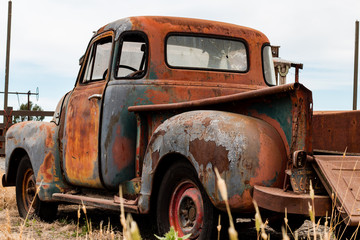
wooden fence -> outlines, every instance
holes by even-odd
[[[43,117],[49,116],[53,116],[54,112],[52,111],[37,111],[23,110],[19,110],[13,111],[12,107],[10,107],[5,110],[0,110],[0,116],[3,116],[3,123],[0,123],[0,156],[5,156],[5,136],[7,129],[9,129],[13,124],[13,117],[20,116],[26,116],[30,117],[37,116],[45,116]]]

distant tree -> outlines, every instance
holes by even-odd
[[[15,116],[13,122],[16,123],[22,122],[25,121],[44,121],[42,120],[46,117],[42,116],[30,116],[29,120],[28,117],[29,116]],[[43,111],[43,110],[39,105],[35,104],[34,104],[30,101],[29,103],[31,112],[32,111]],[[28,110],[28,104],[26,103],[24,103],[20,105],[20,109],[18,110]]]

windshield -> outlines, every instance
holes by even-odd
[[[268,85],[276,86],[276,81],[274,65],[272,56],[271,47],[272,46],[268,45],[264,47],[262,52],[263,62],[263,68],[265,80]]]
[[[247,57],[247,53],[245,45],[242,41],[238,40],[220,39],[208,37],[186,36],[171,36],[167,39],[166,52],[167,63],[173,67],[187,68],[206,69],[230,71],[243,72],[247,71],[248,67]]]

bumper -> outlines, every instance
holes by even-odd
[[[277,212],[284,213],[286,208],[288,213],[305,215],[309,215],[309,203],[312,204],[312,201],[309,194],[297,194],[290,191],[286,192],[279,188],[256,186],[255,185],[253,199],[257,202],[258,206],[265,209]],[[324,196],[314,195],[314,202],[315,216],[326,216],[326,212],[331,213],[332,204],[331,200],[329,196]]]

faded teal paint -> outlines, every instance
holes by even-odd
[[[267,187],[273,186],[273,185],[278,179],[278,177],[279,175],[277,171],[275,174],[275,177],[272,179],[265,181],[262,182],[263,186],[269,186]]]
[[[149,74],[149,79],[154,80],[158,79],[158,77],[156,73],[153,69],[155,69],[155,65],[154,67],[151,63],[150,65]]]
[[[251,105],[251,110],[253,110],[257,113],[253,115],[253,111],[251,111],[250,116],[258,114],[263,114],[277,121],[280,125],[286,137],[287,143],[290,147],[292,138],[292,112],[293,108],[292,103],[290,96],[282,98],[272,99],[269,101],[259,103],[255,103]]]
[[[138,181],[125,181],[127,182],[123,182],[121,185],[123,192],[124,196],[130,197],[128,195],[133,196],[129,198],[131,199],[137,195],[135,194],[139,194],[140,190],[140,185],[142,184]]]
[[[102,116],[101,137],[101,163],[102,178],[104,183],[107,188],[117,190],[119,184],[135,177],[135,160],[137,127],[135,114],[127,110],[128,106],[138,105],[153,104],[153,98],[146,92],[150,89],[156,91],[164,91],[162,87],[150,85],[148,80],[111,80],[108,85],[105,91],[104,104]],[[116,157],[126,164],[119,163],[121,168],[115,162]],[[114,157],[114,148],[119,148],[115,151],[118,155]],[[125,149],[118,149],[125,145],[120,144],[127,144]],[[116,142],[117,138],[119,142]]]

